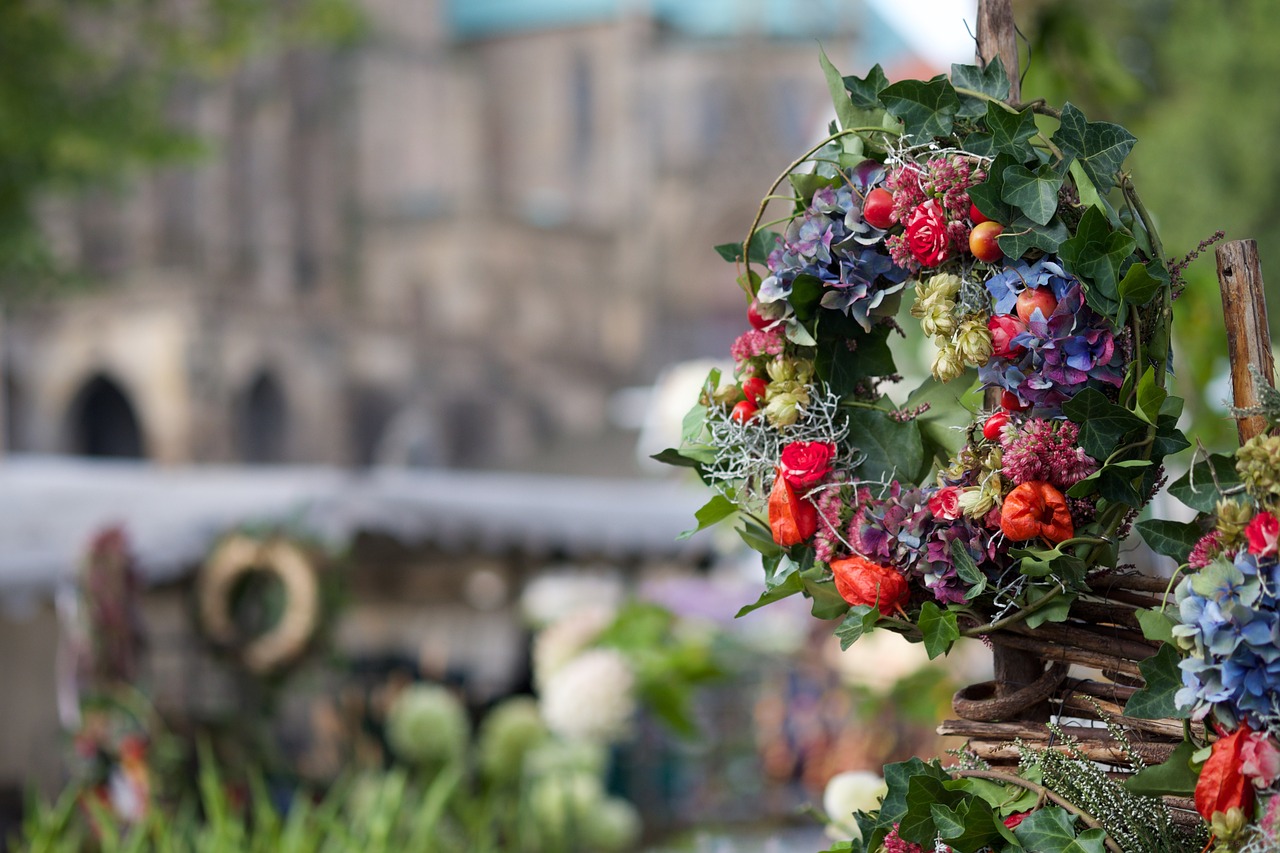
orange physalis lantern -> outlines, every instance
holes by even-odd
[[[830,563],[837,590],[845,601],[854,606],[864,605],[875,606],[886,616],[900,609],[909,600],[909,589],[906,579],[896,571],[856,555],[846,558],[835,560]]]
[[[816,506],[810,501],[799,498],[779,469],[768,502],[768,516],[773,539],[779,545],[786,547],[802,543],[815,534],[818,522]]]
[[[1020,484],[1006,497],[1001,510],[1001,530],[1012,541],[1024,541],[1041,537],[1055,544],[1071,538],[1074,534],[1074,527],[1065,496],[1051,484],[1041,481],[1034,481]]]
[[[1211,821],[1215,812],[1226,812],[1235,807],[1247,812],[1252,805],[1254,790],[1242,771],[1242,749],[1252,732],[1247,724],[1243,724],[1230,735],[1221,738],[1213,744],[1211,754],[1203,766],[1195,791],[1196,808],[1206,821]]]

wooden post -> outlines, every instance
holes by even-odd
[[[1244,408],[1257,405],[1258,401],[1249,366],[1254,366],[1270,385],[1275,385],[1274,368],[1262,276],[1255,240],[1236,240],[1217,247],[1216,256],[1230,361],[1234,406]],[[1265,418],[1255,416],[1238,420],[1238,435],[1241,444],[1265,431],[1267,427]]]
[[[1010,89],[1009,99],[1013,104],[1021,101],[1019,65],[1015,23],[1010,0],[979,0],[977,14],[977,60],[983,67],[998,55],[1001,59],[1009,78]]]

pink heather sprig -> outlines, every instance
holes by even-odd
[[[1206,568],[1219,555],[1223,553],[1223,549],[1221,541],[1222,535],[1220,531],[1214,529],[1198,540],[1188,556],[1188,563],[1191,568],[1196,569]]]
[[[815,502],[818,514],[818,528],[813,540],[816,560],[829,564],[833,560],[845,555],[847,550],[839,536],[841,517],[844,506],[840,496],[840,488],[819,488]]]
[[[1005,428],[1000,437],[1003,454],[1002,473],[1014,486],[1033,481],[1047,481],[1058,489],[1065,490],[1097,470],[1099,464],[1078,445],[1079,426],[1069,421],[1032,418],[1021,425]]]
[[[730,348],[731,355],[736,364],[741,364],[753,358],[764,356],[776,356],[782,354],[784,347],[784,339],[781,333],[775,329],[764,330],[750,329],[738,337]]]

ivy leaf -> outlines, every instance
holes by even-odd
[[[1001,59],[997,56],[983,68],[974,65],[960,64],[952,64],[950,77],[954,87],[980,92],[998,101],[1008,100],[1010,87],[1007,73]],[[962,117],[971,118],[982,116],[989,106],[989,101],[970,95],[960,94],[961,107],[957,114]]]
[[[846,650],[865,634],[874,629],[880,615],[878,609],[870,605],[858,605],[850,608],[840,625],[835,629],[835,635],[840,641],[842,650]]]
[[[1197,772],[1191,768],[1192,757],[1196,750],[1195,744],[1188,740],[1183,740],[1175,749],[1166,761],[1160,765],[1148,766],[1124,781],[1124,786],[1130,793],[1141,796],[1193,796],[1199,776]]]
[[[743,527],[738,528],[739,535],[748,546],[759,552],[766,558],[780,558],[784,553],[783,549],[774,541],[770,529],[754,520],[749,516],[743,516]]]
[[[1089,122],[1081,111],[1071,103],[1066,103],[1062,111],[1060,128],[1053,134],[1052,139],[1064,153],[1076,159],[1099,191],[1104,194],[1115,186],[1115,176],[1137,139],[1121,126],[1107,122]]]
[[[979,210],[990,219],[1003,223],[1011,223],[1015,218],[1014,208],[1002,199],[1004,179],[1004,170],[1016,164],[1015,160],[1007,154],[999,154],[988,169],[988,178],[982,183],[969,188],[970,199]]]
[[[812,202],[813,195],[819,190],[828,187],[837,187],[843,184],[843,178],[838,177],[826,177],[811,173],[793,173],[787,177],[801,200],[797,205],[798,210],[802,210]]]
[[[1042,165],[1033,172],[1019,163],[1004,170],[1004,182],[1001,195],[1002,200],[1020,209],[1025,216],[1037,225],[1046,225],[1056,212],[1058,191],[1063,181],[1063,173],[1048,164]]]
[[[1182,686],[1181,674],[1178,665],[1180,657],[1173,644],[1165,644],[1151,657],[1139,663],[1139,668],[1146,684],[1129,699],[1124,711],[1124,715],[1145,719],[1188,719],[1190,710],[1179,709],[1174,700],[1175,695]]]
[[[679,450],[675,448],[668,448],[650,456],[650,458],[662,463],[678,467],[685,467],[700,470],[703,462],[685,455]]]
[[[937,804],[955,806],[972,799],[971,795],[960,792],[947,790],[943,785],[943,781],[929,775],[916,775],[909,780],[906,799],[906,811],[899,823],[898,831],[901,838],[917,844],[931,844],[938,834],[933,818],[932,805]]]
[[[869,377],[889,375],[895,372],[893,356],[888,343],[891,327],[881,324],[873,326],[870,332],[864,331],[857,321],[839,311],[824,309],[819,312],[818,323],[824,333],[819,339],[815,359],[815,370],[831,391],[842,396],[851,396],[859,384]]]
[[[879,815],[878,827],[886,830],[902,820],[908,809],[908,793],[912,780],[923,777],[932,778],[940,783],[949,780],[950,776],[934,760],[928,763],[914,757],[906,761],[887,765],[883,768],[883,777],[888,790],[882,800]],[[953,798],[946,801],[953,802]]]
[[[950,135],[954,118],[959,108],[959,99],[955,91],[944,75],[940,75],[928,81],[906,80],[891,84],[881,91],[880,99],[890,114],[902,120],[905,133],[923,139]]]
[[[1155,367],[1149,365],[1139,381],[1137,397],[1139,414],[1153,425],[1159,420],[1163,404],[1169,393],[1155,382]]]
[[[735,618],[739,618],[760,608],[781,600],[803,591],[804,587],[803,579],[798,572],[792,572],[784,580],[762,594],[756,602],[744,606],[735,614]]]
[[[913,476],[920,470],[924,457],[923,443],[918,425],[913,421],[903,423],[893,420],[885,411],[858,407],[848,412],[849,433],[865,457],[858,469],[859,475],[863,480],[881,480],[886,482],[894,477]]]
[[[1180,564],[1186,562],[1192,549],[1203,535],[1201,528],[1193,522],[1181,522],[1163,519],[1150,519],[1138,522],[1136,526],[1143,539],[1155,552],[1172,558]]]
[[[1191,446],[1185,435],[1177,428],[1179,414],[1162,413],[1156,421],[1157,431],[1152,448],[1152,458],[1157,461],[1168,455],[1174,454]],[[1177,400],[1180,407],[1182,400]]]
[[[1105,316],[1114,316],[1119,308],[1118,274],[1121,265],[1133,252],[1135,244],[1132,238],[1122,233],[1112,231],[1103,212],[1096,207],[1089,207],[1082,217],[1076,235],[1060,244],[1059,254],[1071,272],[1086,283],[1085,297],[1089,305]]]
[[[717,494],[707,503],[695,512],[696,527],[681,532],[676,538],[678,542],[687,539],[695,534],[724,520],[737,512],[736,504],[723,495]]]
[[[917,624],[923,635],[923,644],[930,660],[947,653],[960,635],[955,611],[941,609],[933,601],[924,602],[917,620]]]
[[[1062,405],[1062,412],[1081,427],[1079,442],[1084,451],[1098,460],[1104,460],[1121,445],[1129,443],[1142,436],[1149,427],[1142,419],[1126,408],[1111,402],[1097,389],[1087,388]]]
[[[1014,834],[1023,847],[1027,850],[1039,853],[1065,853],[1070,845],[1075,842],[1074,818],[1062,808],[1055,806],[1048,806],[1035,811],[1014,828]]]
[[[1067,240],[1070,235],[1066,227],[1059,218],[1054,217],[1045,225],[1040,225],[1025,217],[1018,217],[998,236],[997,241],[1006,257],[1016,260],[1034,248],[1049,254],[1056,253],[1063,241]]]
[[[752,264],[763,264],[767,262],[767,256],[775,247],[780,235],[776,231],[768,230],[759,230],[753,234],[748,246],[748,258]],[[715,250],[724,260],[734,263],[742,262],[742,242],[722,244],[715,246]]]
[[[1161,281],[1150,274],[1146,263],[1131,265],[1118,286],[1120,296],[1131,304],[1137,306],[1146,305],[1160,291]]]
[[[1024,620],[1027,627],[1034,629],[1045,623],[1066,621],[1070,614],[1071,607],[1077,597],[1075,594],[1062,594],[1045,606],[1032,613]],[[1068,559],[1079,561],[1081,574],[1085,565],[1077,558],[1068,555]]]
[[[1141,609],[1135,612],[1142,630],[1143,636],[1147,639],[1164,643],[1173,643],[1173,637],[1172,629],[1176,622],[1165,611],[1162,607]]]
[[[870,70],[865,78],[859,78],[855,76],[846,76],[842,78],[843,86],[848,93],[851,101],[856,107],[866,110],[873,110],[881,107],[880,94],[889,84],[887,78],[880,65],[876,64]]]
[[[1211,454],[1207,460],[1202,460],[1193,465],[1189,471],[1169,487],[1169,493],[1192,509],[1207,513],[1214,513],[1215,506],[1222,494],[1222,490],[1228,490],[1241,484],[1240,478],[1236,470],[1234,457],[1221,454]]]
[[[986,124],[992,152],[1009,154],[1019,161],[1029,160],[1029,141],[1038,131],[1031,109],[1014,112],[992,103],[987,105],[986,114]]]
[[[815,618],[826,620],[838,618],[848,612],[850,606],[839,593],[832,579],[826,577],[826,570],[821,566],[814,566],[800,572],[803,583],[803,593],[812,600],[811,611]]]

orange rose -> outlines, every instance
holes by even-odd
[[[768,512],[769,522],[774,541],[778,544],[785,547],[802,543],[814,535],[817,529],[818,521],[816,506],[810,501],[799,498],[778,468],[768,503]]]
[[[1000,524],[1002,532],[1012,541],[1024,541],[1041,537],[1055,544],[1073,538],[1074,527],[1065,496],[1049,483],[1041,481],[1031,481],[1018,486],[1006,497],[1001,510]]]
[[[838,592],[850,604],[855,606],[866,605],[877,607],[882,615],[888,615],[902,608],[909,599],[909,589],[906,579],[896,571],[856,555],[832,561],[830,565]]]

